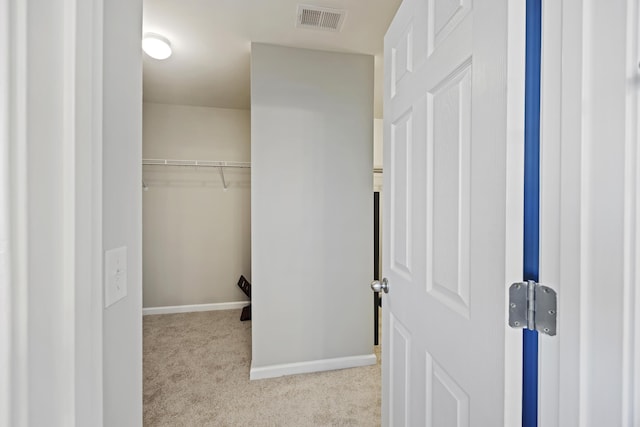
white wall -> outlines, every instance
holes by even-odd
[[[103,249],[107,250],[122,246],[127,246],[127,278],[128,292],[126,297],[104,310],[103,329],[104,420],[104,426],[142,426],[142,255],[141,236],[142,232],[141,179],[142,123],[142,66],[140,42],[142,15],[142,2],[138,0],[110,0],[104,2],[103,137]]]
[[[383,168],[383,119],[374,119],[374,135],[373,142],[374,146],[373,151],[373,164],[374,168]]]
[[[225,192],[218,169],[153,166],[144,166],[143,179],[149,190],[143,192],[143,262],[144,268],[143,307],[153,307],[245,301],[246,297],[236,285],[241,274],[251,280],[250,193],[250,169],[225,169],[225,178],[228,188]],[[250,111],[240,110],[147,103],[143,105],[143,158],[241,161],[250,162]]]
[[[321,369],[323,360],[371,355],[373,342],[372,297],[369,284],[372,279],[372,221],[373,57],[281,47],[254,43],[252,47],[251,83],[252,87],[252,205],[253,343],[252,378],[291,372],[275,369],[277,365],[311,361],[310,370]]]
[[[383,168],[383,119],[374,119],[374,127],[373,150],[373,167],[376,169]],[[382,191],[383,181],[383,174],[380,172],[374,172],[374,191]]]

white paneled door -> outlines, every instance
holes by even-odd
[[[521,199],[512,204],[507,193],[507,0],[404,0],[385,37],[385,99],[384,116],[385,174],[383,271],[388,279],[388,290],[383,303],[383,426],[502,426],[505,422],[505,294],[508,248],[521,239],[522,231],[508,232],[507,219],[513,213],[519,214]]]

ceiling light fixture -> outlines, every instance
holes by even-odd
[[[172,53],[171,45],[168,39],[160,35],[151,33],[148,33],[144,35],[142,42],[142,47],[145,53],[151,57],[160,60],[167,59]]]

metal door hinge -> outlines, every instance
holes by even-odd
[[[514,328],[525,328],[538,331],[551,336],[556,336],[557,300],[556,292],[552,289],[532,281],[511,284],[509,291],[509,325]]]

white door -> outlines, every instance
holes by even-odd
[[[507,260],[521,241],[522,230],[507,223],[508,217],[521,215],[522,199],[509,197],[509,165],[507,94],[507,51],[508,13],[506,0],[404,0],[385,37],[385,98],[384,117],[385,175],[383,269],[390,288],[383,301],[383,426],[505,426],[505,358],[505,292],[508,282],[520,277],[508,277],[510,269]]]

